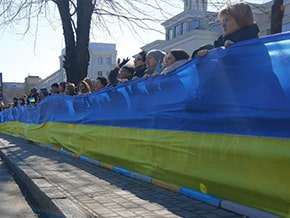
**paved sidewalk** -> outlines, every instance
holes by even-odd
[[[129,217],[156,218],[162,217],[166,218],[185,217],[213,218],[220,217],[236,218],[244,216],[225,210],[221,209],[176,193],[166,190],[145,182],[125,176],[66,155],[45,149],[30,143],[23,139],[1,134],[0,135],[0,154],[17,176],[22,183],[27,186],[40,206],[39,210],[40,214],[50,217],[103,217],[116,218]]]
[[[25,199],[19,187],[11,174],[8,169],[7,165],[3,162],[1,158],[0,159],[0,200],[1,198],[0,205],[0,217],[3,218],[9,218],[24,217],[28,218],[33,217],[37,217],[37,215],[33,212],[31,208]]]

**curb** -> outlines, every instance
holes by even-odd
[[[221,203],[220,207],[224,209],[228,210],[241,214],[241,213],[246,216],[248,217],[259,218],[277,218],[279,217],[274,215],[263,211],[253,208],[238,204],[237,203],[225,200],[222,200]]]
[[[34,200],[38,205],[41,209],[41,210],[33,208],[34,212],[41,215],[45,217],[61,218],[70,217],[81,218],[94,217],[86,212],[85,212],[78,207],[59,190],[50,183],[50,181],[43,177],[43,176],[23,162],[19,162],[19,160],[16,156],[6,155],[0,148],[0,155],[3,159],[7,165],[10,170],[14,173],[19,182],[30,194]]]
[[[71,157],[79,159],[82,161],[90,163],[95,165],[101,167],[111,170],[122,175],[146,182],[154,185],[186,196],[203,202],[218,208],[224,209],[231,212],[253,218],[278,218],[278,216],[269,213],[258,209],[246,206],[230,201],[218,198],[218,197],[184,187],[152,178],[152,177],[134,172],[129,170],[98,161],[99,160],[94,160],[86,156],[76,154],[72,152],[62,149],[58,149],[52,146],[30,141],[34,144],[43,148],[57,152],[61,154],[70,156]]]

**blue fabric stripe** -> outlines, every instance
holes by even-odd
[[[64,123],[135,128],[149,129],[205,132],[263,136],[290,137],[290,73],[289,69],[290,61],[290,33],[277,35],[236,43],[225,50],[221,48],[210,51],[206,57],[193,59],[173,72],[166,76],[161,76],[145,80],[141,79],[121,84],[116,87],[110,87],[86,96],[79,96],[75,97],[59,95],[49,96],[36,106],[32,105],[3,111],[0,115],[2,122],[17,121],[32,124],[41,124],[47,122],[60,122]]]

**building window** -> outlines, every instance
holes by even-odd
[[[181,35],[183,35],[187,33],[187,24],[185,21],[183,24],[182,22],[181,29]]]
[[[103,76],[103,72],[102,71],[98,71],[98,77],[102,77]]]
[[[100,57],[98,59],[98,64],[101,65],[103,64],[103,59],[104,58]]]
[[[107,65],[111,65],[112,64],[112,60],[109,56],[106,60],[108,61],[106,61]]]
[[[166,39],[169,40],[173,39],[173,29],[171,28],[167,30]]]
[[[180,26],[178,25],[174,27],[174,37],[176,37],[180,36]]]
[[[194,29],[198,29],[199,25],[199,21],[192,21],[191,25],[191,29],[194,30]]]

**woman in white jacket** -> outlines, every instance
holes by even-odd
[[[181,49],[174,49],[170,51],[169,51],[165,58],[165,63],[166,67],[164,69],[160,74],[161,75],[165,75],[174,70],[178,67],[182,65],[188,61],[190,57],[190,56],[188,53]]]

